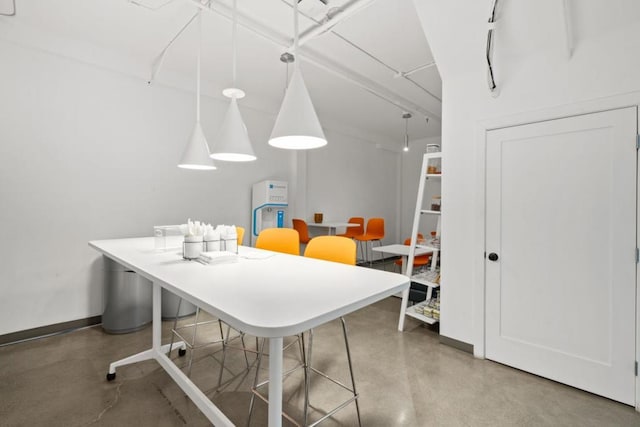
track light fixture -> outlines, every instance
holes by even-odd
[[[232,76],[233,88],[228,88],[223,90],[223,95],[231,99],[230,104],[219,133],[213,145],[213,149],[211,153],[211,158],[222,161],[243,162],[257,160],[247,131],[237,104],[237,99],[243,98],[246,94],[240,89],[236,88],[237,70],[237,0],[233,0],[232,50],[233,54],[232,63]]]
[[[196,118],[196,123],[178,166],[185,169],[204,170],[213,170],[217,169],[213,161],[210,157],[209,147],[200,124],[200,82],[202,31],[201,16],[201,11],[198,16],[199,40],[197,59]]]
[[[407,112],[402,113],[402,118],[405,119],[405,129],[404,144],[403,151],[408,153],[409,149],[409,145],[408,124],[408,119],[412,117],[412,114]]]
[[[289,149],[311,149],[325,146],[327,142],[299,68],[299,61],[295,60],[294,65],[294,71],[288,86],[269,141],[270,145],[278,148]],[[294,55],[298,55],[299,36],[298,19],[298,1],[294,1],[293,11],[294,15]]]

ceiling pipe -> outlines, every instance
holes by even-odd
[[[411,112],[418,116],[423,116],[440,122],[440,116],[404,98],[400,97],[355,71],[345,69],[323,57],[309,52],[300,52],[299,57],[312,64],[352,83],[383,100],[397,107],[401,110]],[[245,14],[238,12],[238,24],[257,35],[272,43],[288,49],[290,45],[290,39],[275,31]],[[197,0],[184,0],[209,13],[216,14],[232,21],[232,9],[220,0],[210,0],[208,6]]]
[[[302,33],[300,36],[298,44],[301,46],[315,37],[330,30],[339,23],[347,19],[360,11],[373,4],[376,0],[356,0],[339,13],[323,24],[312,28]],[[294,46],[290,45],[288,51],[293,51]]]
[[[405,72],[401,72],[396,75],[396,77],[407,77],[419,71],[430,68],[436,66],[436,65],[435,61],[417,67],[411,70]]]
[[[158,73],[164,62],[164,60],[168,51],[173,44],[180,36],[190,25],[201,12],[196,12],[182,28],[178,32],[169,42],[157,57],[153,60],[152,68],[148,84],[152,84],[155,80]]]
[[[372,81],[364,82],[365,78],[358,74],[348,75],[351,73],[344,70],[339,70],[334,66],[328,65],[324,63],[305,56],[303,59],[317,67],[335,75],[355,85],[377,97],[395,106],[402,111],[410,112],[418,116],[422,116],[428,119],[430,118],[440,122],[440,117],[430,111],[423,108],[412,102],[405,99],[399,99],[392,93]]]
[[[442,102],[442,99],[423,86],[418,83],[409,77],[410,74],[421,69],[428,68],[435,65],[435,62],[431,62],[420,66],[408,73],[396,69],[359,46],[343,36],[332,28],[324,31],[330,32],[335,36],[386,68],[392,72],[394,78],[403,78],[414,85],[439,102]],[[300,14],[310,20],[315,22],[319,26],[323,24],[307,14],[301,13]],[[288,0],[279,0],[283,3],[290,7],[292,7]],[[329,18],[328,14],[326,18]],[[322,1],[324,0],[317,0]]]

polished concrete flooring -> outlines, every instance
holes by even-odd
[[[396,332],[399,299],[389,298],[352,314],[347,317],[362,417],[364,427],[425,426],[640,426],[640,415],[630,407],[489,361],[475,359],[472,355],[439,343],[437,333],[408,318],[405,333]],[[109,362],[148,348],[150,341],[150,328],[126,335],[107,335],[97,326],[61,335],[0,347],[0,426],[204,426],[210,424],[194,405],[155,362],[150,361],[119,368],[114,382],[106,382],[105,376]],[[245,361],[241,352],[229,350],[222,388],[218,390],[220,346],[214,345],[196,352],[191,377],[210,398],[239,426],[246,426],[250,395],[249,388],[256,370],[245,371]],[[339,322],[334,322],[315,330],[313,351],[313,364],[348,382]],[[311,389],[312,421],[348,396],[336,386],[314,376]],[[285,410],[299,417],[302,401],[301,377],[297,372],[285,381]],[[357,426],[355,407],[352,403],[322,425],[333,426]],[[251,426],[266,426],[266,404],[258,401]],[[295,344],[288,352],[287,365],[295,365],[298,354]],[[181,366],[186,365],[189,356],[179,357],[174,353],[171,357]],[[170,323],[165,321],[165,338],[169,338]],[[208,331],[212,336],[218,326],[214,323]]]

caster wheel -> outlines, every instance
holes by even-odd
[[[116,373],[107,373],[106,377],[107,381],[113,381],[116,377]]]
[[[186,355],[186,349],[180,349],[178,350],[178,354],[181,358],[182,357]]]

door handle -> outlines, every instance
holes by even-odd
[[[488,259],[491,261],[497,261],[499,258],[498,254],[493,252],[488,255]]]

